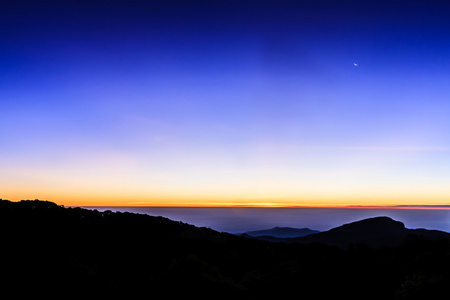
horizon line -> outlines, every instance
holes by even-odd
[[[86,205],[70,205],[65,207],[101,208],[100,207],[106,208],[111,207],[111,208],[118,207],[131,207],[142,208],[146,207],[153,208],[247,208],[278,209],[276,208],[285,209],[295,208],[316,209],[437,209],[435,210],[442,209],[450,209],[450,205],[351,205],[317,206],[311,206],[305,205],[301,206],[287,205],[246,205],[241,205]]]
[[[5,200],[14,202],[27,201],[48,201],[64,207],[73,207],[71,208],[80,207],[84,208],[133,207],[142,207],[165,208],[273,208],[294,208],[317,209],[437,209],[435,210],[441,209],[445,210],[450,209],[450,204],[404,204],[382,205],[302,205],[291,205],[284,203],[279,204],[272,202],[249,203],[247,204],[223,203],[217,203],[209,204],[203,203],[179,205],[173,204],[172,205],[168,204],[160,205],[162,204],[149,204],[147,205],[141,202],[132,202],[128,204],[121,204],[113,203],[109,205],[105,204],[101,204],[97,205],[93,204],[86,205],[78,204],[75,205],[71,204],[67,205],[50,200],[33,199],[9,200],[0,198],[0,200]]]

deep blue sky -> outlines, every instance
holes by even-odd
[[[40,198],[71,204],[170,205],[240,204],[259,205],[343,205],[448,204],[450,195],[450,101],[450,5],[445,1],[233,1],[0,1],[0,167],[0,197],[9,199]]]

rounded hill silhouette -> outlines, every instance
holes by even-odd
[[[327,231],[291,240],[300,243],[305,243],[318,242],[326,244],[345,248],[350,244],[365,244],[371,247],[377,248],[384,247],[397,247],[408,237],[413,235],[428,239],[435,239],[441,236],[450,236],[445,232],[435,230],[417,229],[407,229],[403,223],[385,216],[381,216],[362,220],[342,225]]]

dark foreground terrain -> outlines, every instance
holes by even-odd
[[[347,225],[331,233],[321,233],[320,238],[309,237],[310,242],[274,243],[232,235],[169,220],[165,218],[130,213],[106,212],[76,208],[65,208],[50,202],[36,200],[15,202],[0,199],[1,249],[1,276],[0,287],[3,294],[12,295],[11,299],[29,295],[36,297],[41,295],[56,296],[63,300],[72,297],[106,299],[110,297],[129,299],[135,298],[144,299],[167,297],[223,298],[228,297],[252,299],[283,298],[314,299],[441,299],[447,297],[450,284],[450,250],[448,237],[435,232],[430,235],[413,231],[405,233],[401,225],[393,223],[402,234],[394,234],[402,240],[388,247],[349,242],[346,247],[333,245],[320,242],[324,235],[334,243],[339,236],[345,236],[345,232],[358,232],[359,236],[370,236],[373,229],[367,221],[358,227]],[[383,226],[392,222],[383,218],[371,220],[371,224],[381,222]],[[384,229],[372,235],[381,240]]]

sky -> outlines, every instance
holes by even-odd
[[[142,0],[30,1],[0,1],[0,198],[12,200],[31,199],[49,200],[63,205],[188,206],[247,206],[450,205],[450,17],[450,4],[446,1],[367,0],[363,1],[289,0],[146,1]]]

